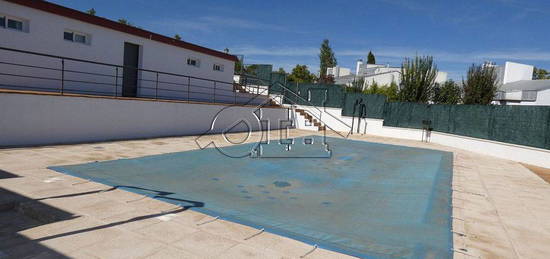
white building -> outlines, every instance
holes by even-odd
[[[504,85],[506,84],[523,80],[532,80],[534,68],[534,66],[512,62],[505,62],[504,66],[498,66],[490,62],[485,62],[484,66],[494,66],[497,74],[497,81],[499,85]]]
[[[401,67],[392,67],[388,65],[376,64],[366,64],[360,58],[356,64],[355,74],[348,75],[339,77],[335,77],[335,83],[340,84],[351,85],[354,81],[362,79],[364,80],[364,84],[363,88],[366,89],[375,83],[379,86],[389,85],[392,83],[400,84],[401,76]],[[447,72],[438,72],[435,82],[438,83],[444,83],[447,79]]]
[[[168,37],[149,31],[110,20],[44,1],[12,0],[0,0],[0,47],[103,63],[136,68],[138,69],[124,69],[108,65],[95,64],[64,59],[55,58],[0,49],[0,68],[2,74],[22,74],[26,76],[0,76],[1,88],[26,87],[31,90],[57,91],[60,87],[61,72],[53,69],[63,69],[64,91],[75,93],[98,93],[131,97],[148,97],[161,96],[165,98],[189,98],[193,100],[211,100],[213,92],[219,100],[233,100],[233,74],[236,57],[225,53]],[[36,67],[46,67],[51,69],[41,69]],[[9,65],[5,63],[13,63],[19,65]],[[54,78],[49,81],[43,78]],[[155,71],[163,71],[158,75]]]
[[[343,77],[346,76],[351,75],[351,71],[349,68],[339,67],[341,66],[337,66],[335,67],[327,68],[327,75],[331,75],[335,78]]]
[[[505,62],[504,66],[498,66],[493,63],[486,63],[485,66],[494,66],[497,73],[498,91],[493,103],[495,104],[508,105],[550,105],[550,80],[533,80],[533,75],[534,67],[535,66],[511,62]]]
[[[550,80],[518,80],[520,81],[511,82],[500,86],[499,90],[495,98],[495,103],[505,105],[550,105]]]

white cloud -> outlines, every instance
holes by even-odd
[[[542,50],[527,50],[517,49],[490,51],[468,52],[453,52],[429,49],[416,49],[405,47],[381,47],[383,48],[361,49],[334,49],[335,53],[337,57],[355,57],[359,58],[364,57],[372,50],[374,54],[378,57],[392,58],[401,59],[405,57],[412,57],[416,55],[431,55],[438,61],[457,63],[464,63],[481,62],[487,60],[507,60],[540,61],[550,61],[550,52]],[[233,53],[242,54],[246,56],[262,56],[285,57],[313,57],[318,55],[319,49],[316,47],[281,47],[265,48],[253,46],[246,46],[244,47],[238,47],[230,48]]]
[[[171,27],[177,30],[186,30],[208,32],[212,32],[217,29],[226,28],[251,29],[255,29],[279,31],[287,31],[287,29],[282,26],[272,24],[268,24],[250,20],[238,18],[215,16],[202,16],[191,19],[188,18],[184,19],[169,19],[157,21],[152,23],[153,26]]]

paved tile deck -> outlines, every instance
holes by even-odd
[[[0,149],[0,169],[16,177],[0,177],[0,188],[29,199],[25,204],[39,204],[72,215],[61,221],[50,220],[45,224],[10,210],[0,213],[0,259],[4,256],[23,257],[27,256],[52,257],[103,258],[298,258],[311,250],[311,246],[288,238],[268,233],[263,233],[248,240],[243,239],[258,231],[249,227],[222,220],[198,226],[197,224],[213,218],[194,211],[178,209],[173,205],[117,189],[113,190],[108,186],[48,170],[48,166],[127,158],[197,149],[194,136],[185,137],[13,149]],[[352,135],[353,139],[450,151],[454,153],[453,200],[453,222],[455,258],[548,258],[550,251],[550,185],[529,170],[518,163],[433,144],[380,137]],[[345,255],[321,249],[317,249],[306,258],[350,258]],[[292,130],[292,135],[297,136],[314,134],[309,131]],[[210,139],[222,140],[221,135],[210,135]]]

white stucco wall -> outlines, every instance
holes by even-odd
[[[124,43],[129,42],[140,46],[140,68],[187,75],[232,83],[234,67],[234,62],[226,59],[220,58],[121,32],[94,25],[11,3],[0,1],[0,14],[7,15],[26,20],[29,29],[25,32],[0,28],[0,46],[17,49],[119,65],[123,65]],[[13,53],[0,50],[0,56],[3,61],[57,68],[61,68],[61,60]],[[61,84],[57,81],[2,76],[2,84],[12,84],[17,85],[58,88]],[[43,70],[0,65],[0,70],[5,73],[16,73],[43,77],[60,78],[60,71]],[[64,69],[115,75],[115,68],[67,61]],[[65,79],[114,84],[115,78],[86,75],[74,73],[66,73]],[[109,86],[72,82],[65,82],[65,89],[87,90],[93,89],[114,93],[114,86]],[[213,83],[202,80],[191,79],[191,91],[207,93],[198,96],[206,97],[212,94]],[[63,35],[65,29],[84,33],[90,36],[90,44],[83,44],[64,40]],[[154,91],[139,87],[154,87],[155,82],[142,82],[138,85],[138,95],[152,95]],[[159,81],[188,84],[187,78],[161,75]],[[159,86],[171,90],[186,90],[186,86],[174,85],[166,83]],[[200,67],[186,65],[189,57],[200,59]],[[144,79],[155,80],[156,74],[143,72],[139,75]],[[218,94],[222,93],[221,89],[232,90],[232,85],[217,84]],[[186,93],[178,93],[167,90],[158,94],[180,96]],[[213,64],[223,65],[223,72],[213,70]],[[120,89],[122,80],[120,76],[118,83]],[[202,88],[198,86],[208,87],[209,89]],[[119,76],[123,75],[120,70]]]
[[[504,84],[518,81],[523,80],[532,80],[533,73],[534,67],[530,65],[528,65],[512,62],[506,62],[505,65],[502,82]]]
[[[230,106],[173,102],[162,102],[97,98],[0,93],[0,147],[9,146],[20,146],[58,144],[155,137],[187,135],[198,135],[206,132],[211,128],[213,120],[220,111],[224,114],[217,117],[212,133],[220,133],[242,119],[248,120],[255,131],[259,129],[257,119],[255,123],[252,112],[258,109],[254,107]],[[279,108],[261,108],[262,120],[268,120],[269,129],[278,129],[280,120],[288,120],[288,110]],[[235,131],[244,131],[246,127],[235,127]]]
[[[538,90],[536,101],[522,101],[522,91],[506,92],[505,95],[506,101],[506,105],[523,105],[544,106],[550,106],[550,89],[539,91]]]
[[[496,157],[525,163],[543,167],[550,168],[550,150],[530,147],[494,141],[468,137],[432,131],[429,142],[444,145]],[[396,138],[420,141],[423,139],[422,130],[416,129],[393,127],[383,126],[383,119],[362,119],[359,131],[362,134],[368,134],[386,137]],[[327,111],[340,120],[351,124],[352,117],[341,116],[341,109],[329,108]],[[339,121],[331,119],[323,120],[323,122],[334,129],[342,129],[341,131],[349,132],[350,127],[344,128]],[[298,108],[314,111],[319,111],[309,106],[299,106]],[[308,130],[318,130],[315,128],[307,128],[301,127],[299,123],[296,128]],[[354,135],[357,131],[357,118],[354,124]],[[331,118],[325,114],[322,118]]]

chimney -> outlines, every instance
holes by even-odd
[[[358,77],[360,70],[361,66],[363,65],[363,61],[362,59],[358,59],[356,65],[356,73],[355,73]]]

